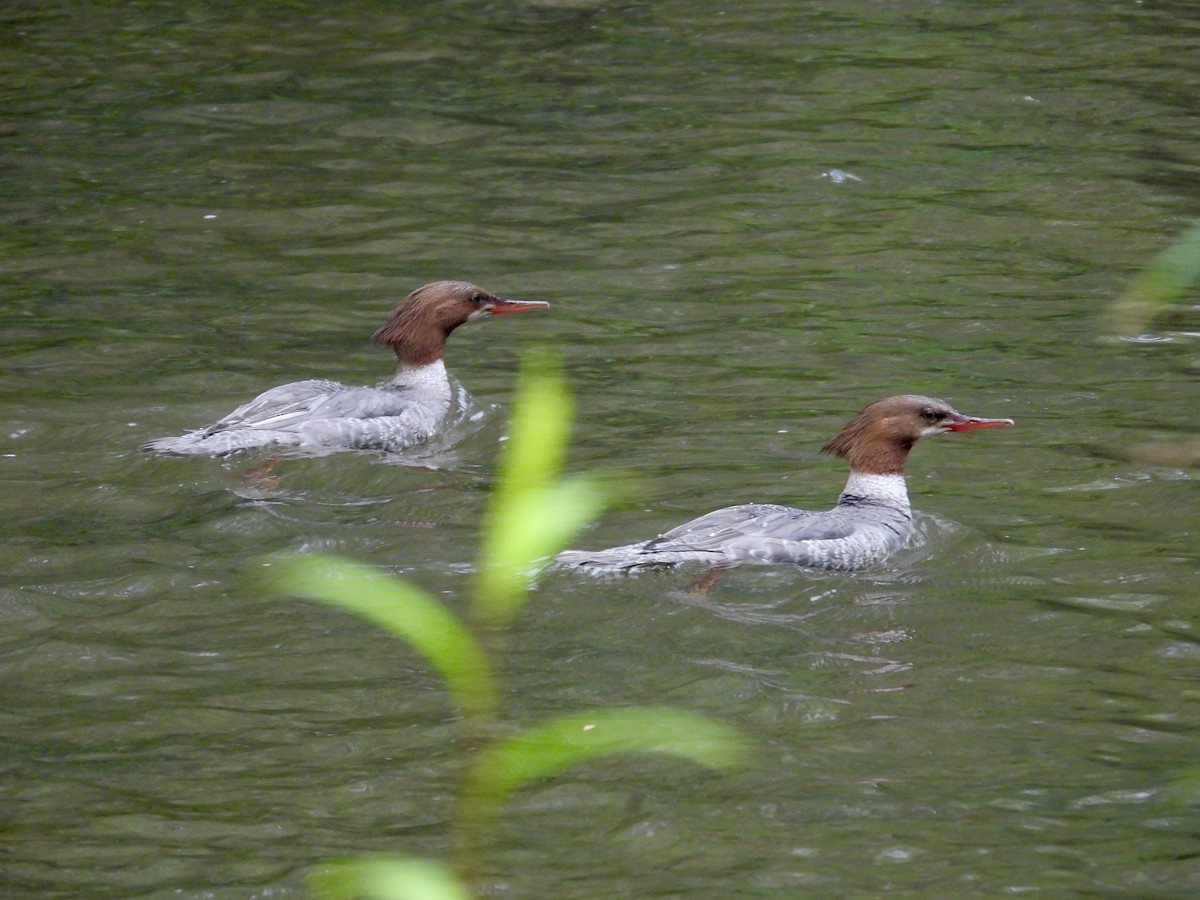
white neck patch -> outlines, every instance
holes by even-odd
[[[886,504],[895,507],[909,509],[909,502],[904,475],[894,474],[871,474],[852,472],[847,480],[843,493]]]
[[[439,359],[431,363],[420,366],[409,366],[401,365],[391,380],[391,385],[404,386],[418,391],[435,393],[444,391],[448,394],[449,389],[447,373],[443,361]]]

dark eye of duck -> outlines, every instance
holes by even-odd
[[[480,292],[474,292],[470,298],[470,302],[477,304],[482,304],[485,299],[484,295]]]
[[[936,423],[945,419],[946,415],[943,411],[940,411],[933,408],[925,408],[922,412],[923,418],[930,422]]]

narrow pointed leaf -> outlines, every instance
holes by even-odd
[[[481,805],[483,814],[491,818],[516,788],[567,767],[597,757],[630,753],[663,753],[681,757],[704,767],[723,769],[736,765],[746,751],[745,741],[736,731],[702,717],[672,708],[645,707],[635,708],[600,709],[559,718],[542,724],[486,749],[467,775],[463,796]]]
[[[533,487],[548,484],[556,478],[563,465],[574,409],[572,398],[567,390],[558,365],[545,360],[524,363],[522,367],[514,398],[507,439],[498,469],[498,496],[525,491]]]
[[[1103,315],[1102,324],[1106,333],[1118,336],[1140,335],[1157,315],[1200,280],[1200,224],[1188,231],[1154,259],[1146,269],[1133,279],[1124,292],[1111,303]]]
[[[544,361],[523,365],[513,404],[508,439],[499,467],[496,487],[483,530],[475,598],[479,615],[495,625],[509,620],[522,605],[535,562],[564,548],[581,527],[597,515],[602,504],[600,491],[590,482],[580,480],[558,481],[568,440],[573,405],[557,366]]]
[[[496,709],[496,692],[490,667],[478,642],[444,606],[425,592],[403,580],[389,576],[373,568],[330,555],[288,556],[272,562],[277,574],[275,583],[286,592],[351,611],[403,638],[428,659],[445,681],[454,702],[464,715],[490,714]]]
[[[309,877],[308,885],[313,894],[322,900],[471,900],[471,893],[448,868],[432,861],[406,857],[367,857],[359,859],[333,861],[324,865]]]
[[[503,509],[497,510],[489,525],[490,531],[477,582],[476,598],[481,613],[492,622],[508,621],[525,600],[527,588],[539,561],[563,549],[582,528],[598,514],[603,504],[602,494],[592,481],[579,478],[564,481],[507,498]]]

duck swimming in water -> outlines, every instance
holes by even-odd
[[[222,456],[240,451],[271,447],[319,451],[342,450],[402,451],[427,441],[439,430],[451,406],[452,388],[442,359],[449,333],[464,323],[495,315],[547,308],[547,302],[500,298],[472,284],[459,281],[438,281],[419,287],[397,305],[389,320],[370,338],[374,344],[391,347],[400,361],[394,377],[378,387],[356,387],[329,380],[307,380],[282,385],[268,390],[211,425],[180,436],[160,438],[141,445],[142,450],[171,456]]]
[[[879,562],[906,544],[913,534],[913,520],[903,471],[909,451],[919,439],[946,433],[1014,425],[1012,419],[982,418],[961,414],[943,401],[920,395],[898,395],[871,403],[821,449],[850,463],[850,475],[835,507],[826,511],[809,511],[773,504],[745,504],[720,509],[683,524],[651,540],[598,551],[565,551],[556,557],[555,566],[599,573],[633,573],[694,562],[723,567],[738,563],[785,564],[841,571],[859,570]]]

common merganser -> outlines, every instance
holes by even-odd
[[[737,563],[786,564],[842,571],[858,570],[879,562],[904,545],[913,533],[912,515],[903,472],[908,452],[918,439],[944,433],[1013,425],[1012,419],[982,418],[963,415],[943,401],[919,395],[898,395],[875,402],[866,407],[821,450],[846,460],[852,471],[834,509],[818,512],[771,504],[747,504],[720,509],[681,525],[653,539],[600,551],[564,551],[555,559],[555,565],[603,573],[629,573],[696,562],[722,567]]]
[[[172,455],[199,456],[222,456],[238,451],[271,446],[312,450],[355,450],[401,451],[431,439],[449,411],[453,392],[442,360],[447,338],[456,327],[483,317],[550,307],[546,302],[500,298],[472,284],[458,281],[437,281],[418,288],[397,305],[388,321],[373,334],[371,342],[392,348],[400,361],[393,379],[377,387],[355,387],[328,380],[307,380],[278,386],[263,393],[210,426],[183,435],[152,440],[140,446],[145,451]]]

